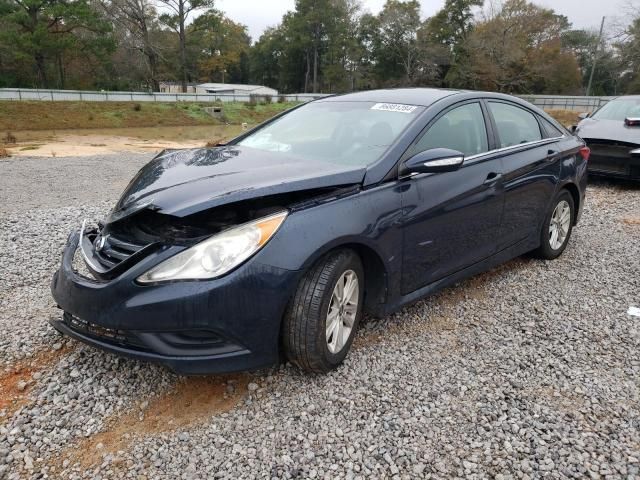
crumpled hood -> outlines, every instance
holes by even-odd
[[[586,140],[595,140],[599,139],[630,143],[640,144],[640,127],[627,127],[623,121],[603,120],[587,118],[580,122],[576,131],[577,135]]]
[[[264,196],[312,189],[361,183],[367,170],[363,167],[339,165],[285,154],[258,150],[247,147],[227,146],[226,147],[173,150],[164,151],[142,168],[129,184],[110,215],[108,222],[116,221],[144,208],[153,208],[163,213],[182,217],[217,206]]]

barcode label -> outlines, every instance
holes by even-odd
[[[411,113],[417,108],[416,106],[400,104],[384,103],[377,103],[370,109],[375,110],[390,111],[404,113]]]

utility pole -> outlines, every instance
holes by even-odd
[[[597,43],[594,49],[592,60],[592,67],[586,93],[586,96],[590,96],[592,85],[595,70],[597,61],[597,56],[598,48],[602,42],[602,38],[605,21],[605,17],[603,16]]]

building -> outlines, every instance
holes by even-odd
[[[159,84],[159,93],[182,93],[182,84],[179,82],[170,82],[161,81]],[[194,83],[187,83],[187,93],[196,93],[196,89],[197,85]]]
[[[203,83],[196,86],[196,93],[201,93],[235,95],[264,95],[277,96],[279,91],[265,86],[255,85],[236,84],[216,83]]]

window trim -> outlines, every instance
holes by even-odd
[[[527,150],[532,147],[538,146],[542,146],[546,144],[554,143],[566,137],[564,135],[560,137],[546,138],[538,140],[496,149],[480,154],[474,155],[469,157],[465,157],[464,165],[469,161],[473,163],[478,159],[489,155],[498,154],[507,154],[514,150],[521,151]]]

